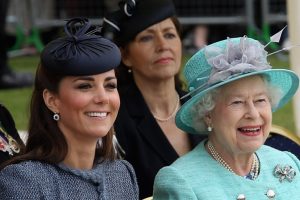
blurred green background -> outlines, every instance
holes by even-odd
[[[26,88],[22,89],[0,90],[0,102],[8,108],[12,114],[16,123],[17,129],[22,130],[27,130],[27,126],[29,115],[29,105],[31,96],[32,88]],[[273,123],[281,126],[295,133],[295,124],[293,114],[292,102],[290,102],[279,110],[273,115]],[[13,69],[20,71],[29,71],[35,73],[36,68],[39,62],[39,55],[35,56],[28,56],[12,58],[9,62]],[[288,55],[277,54],[277,55],[271,56],[269,60],[271,64],[274,68],[279,67],[281,68],[284,67],[288,68],[289,64],[287,57]],[[187,60],[188,56],[186,56],[184,60]]]

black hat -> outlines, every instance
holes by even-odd
[[[109,14],[103,20],[103,32],[106,34],[113,31],[113,38],[117,45],[122,46],[133,39],[137,34],[145,29],[150,26],[163,20],[175,15],[175,8],[172,0],[122,0],[119,4],[119,10]]]
[[[91,75],[102,73],[115,68],[120,65],[121,57],[119,49],[115,44],[99,35],[94,34],[101,29],[97,28],[91,29],[91,25],[87,18],[75,18],[68,20],[64,28],[66,35],[67,36],[59,38],[51,42],[46,46],[41,54],[41,62],[42,66],[52,73],[72,76]]]

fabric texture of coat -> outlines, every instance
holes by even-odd
[[[256,152],[260,163],[260,167],[259,176],[254,180],[250,180],[238,175],[234,174],[221,165],[209,155],[204,146],[205,142],[203,141],[192,151],[186,155],[180,158],[170,166],[161,169],[156,176],[154,186],[154,200],[196,200],[219,199],[235,200],[242,196],[246,199],[264,200],[271,199],[281,200],[294,199],[299,199],[300,195],[300,170],[300,161],[292,154],[288,152],[283,152],[264,145]],[[279,176],[274,176],[281,173],[274,173],[274,170],[278,164],[280,169],[290,165],[297,174],[289,181],[286,175],[280,183]],[[270,198],[271,195],[275,195],[275,198]],[[281,175],[285,173],[282,171]]]
[[[131,165],[127,161],[121,160],[117,160],[115,161],[105,161],[95,165],[93,169],[89,170],[81,170],[69,168],[62,164],[54,165],[36,161],[27,161],[16,164],[10,165],[0,171],[0,199],[2,200],[23,199],[21,200],[30,199],[35,200],[39,199],[50,200],[73,200],[77,199],[98,200],[130,200],[134,200],[138,199],[138,188],[135,175]]]

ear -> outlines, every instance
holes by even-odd
[[[128,55],[128,49],[120,48],[121,53],[122,57],[122,61],[124,65],[125,64],[127,67],[131,67],[132,65],[130,58]]]
[[[58,105],[58,101],[57,101],[58,99],[56,94],[54,94],[47,89],[44,89],[43,93],[43,97],[45,104],[48,108],[49,109],[54,113],[59,113]]]
[[[212,124],[212,121],[210,112],[209,112],[205,115],[204,120],[207,126]]]

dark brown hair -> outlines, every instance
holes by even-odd
[[[67,141],[58,126],[56,121],[52,119],[53,113],[46,105],[43,98],[43,91],[46,89],[58,95],[58,90],[60,82],[66,76],[64,75],[54,74],[48,71],[40,64],[37,69],[30,107],[30,115],[28,133],[28,139],[24,153],[3,164],[2,168],[9,164],[16,163],[27,160],[35,160],[55,164],[63,161],[67,153],[68,149]],[[114,132],[112,127],[106,136],[102,138],[102,142],[97,145],[95,160],[105,159],[114,160],[117,156],[113,144],[113,136]]]
[[[120,65],[116,70],[116,77],[117,75],[119,89],[122,89],[122,87],[127,85],[133,82],[134,81],[133,78],[132,73],[128,73],[128,68],[122,61]],[[171,16],[173,17],[170,17],[175,26],[177,32],[180,38],[181,38],[182,27],[177,17],[175,16]],[[175,84],[176,88],[181,89],[182,89],[183,84],[181,80],[180,81],[179,72],[175,77]],[[133,40],[130,41],[121,46],[119,47],[125,50],[123,51],[127,51],[128,46]]]

